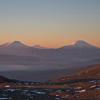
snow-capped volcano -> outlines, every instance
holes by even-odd
[[[84,49],[82,48],[86,49],[90,49],[88,48],[93,49],[99,49],[99,48],[83,40],[79,40],[73,43],[74,44],[64,46],[59,49],[69,49],[73,50],[77,48],[77,49],[81,48]]]
[[[28,47],[28,46],[19,41],[14,41],[14,42],[8,45],[7,46],[7,47],[12,48],[23,48],[26,47],[24,48]]]
[[[30,50],[31,47],[26,45],[26,44],[23,43],[19,41],[14,41],[14,42],[6,44],[1,45],[0,48],[0,54],[2,54],[7,55],[5,54],[12,55],[29,55],[31,54],[27,51]]]
[[[78,40],[78,42],[77,40],[73,46],[76,47],[87,48],[94,47],[96,47],[92,45],[87,42],[82,40]]]

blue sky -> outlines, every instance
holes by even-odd
[[[53,47],[67,44],[76,40],[81,39],[87,40],[97,45],[100,45],[100,0],[0,0],[0,28],[1,26],[0,35],[1,39],[0,40],[1,43],[6,41],[21,40],[26,42],[30,44],[38,44],[46,46],[53,46]],[[4,40],[5,35],[9,37],[5,39]]]

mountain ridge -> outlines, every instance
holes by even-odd
[[[39,45],[37,45],[31,46],[27,45],[20,41],[14,41],[11,43],[5,43],[0,45],[0,47],[6,46],[4,47],[9,46],[13,47],[12,46],[18,47],[19,45],[19,47],[23,46],[34,47],[32,48],[43,49],[50,49]],[[82,48],[87,47],[91,47],[100,48],[98,47],[93,45],[84,40],[77,40],[76,42],[70,45],[70,44],[60,47],[57,48],[70,47],[84,47]],[[56,47],[55,49],[57,49]]]
[[[79,40],[73,43],[74,44],[64,46],[59,49],[64,48],[64,49],[71,48],[80,48],[82,49],[87,48],[85,49],[90,48],[95,48],[100,49],[100,48],[87,42],[88,41],[80,40]]]
[[[24,71],[28,70],[27,71],[26,73],[30,72],[29,71],[52,70],[72,70],[73,66],[75,68],[73,69],[84,68],[85,65],[86,66],[94,64],[99,64],[100,62],[100,48],[99,48],[92,46],[86,42],[85,44],[84,41],[78,41],[72,45],[70,45],[66,47],[59,48],[53,49],[45,49],[36,48],[24,45],[18,41],[17,42],[13,42],[13,46],[9,47],[4,47],[8,45],[9,44],[0,47],[0,66],[1,70],[0,71],[19,71],[19,70]],[[18,74],[19,73],[16,73],[16,77]],[[83,46],[81,48],[80,44],[81,45]],[[21,73],[23,77],[23,73]],[[78,45],[80,46],[76,46],[77,45]],[[17,43],[17,47],[16,45]]]

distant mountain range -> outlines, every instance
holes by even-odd
[[[82,66],[90,64],[100,63],[100,48],[94,46],[82,40],[78,40],[80,41],[76,41],[76,43],[72,45],[64,46],[60,48],[54,49],[43,48],[40,46],[35,46],[31,47],[24,44],[19,41],[15,41],[12,43],[6,43],[0,46],[0,65],[16,65],[18,69],[18,66],[22,66],[25,68],[21,68],[22,70],[25,69],[35,69],[39,70],[44,69],[61,68],[61,69],[73,66]],[[14,67],[15,69],[16,71],[16,67]],[[12,70],[14,70],[13,67]],[[35,67],[36,65],[36,69]],[[2,68],[1,70],[3,70]],[[26,66],[28,67],[25,67]]]
[[[100,48],[96,47],[95,46],[90,44],[85,41],[81,40],[78,41],[76,41],[75,44],[71,45],[64,46],[59,48],[55,48],[49,49],[51,48],[46,48],[39,46],[32,46],[32,47],[20,42],[21,41],[15,41],[12,43],[7,43],[0,45],[0,72],[4,72],[5,71],[9,72],[13,71],[24,71],[28,73],[25,75],[29,74],[30,71],[49,71],[54,70],[54,74],[56,70],[69,70],[67,71],[74,69],[83,68],[85,66],[95,64],[100,64]],[[15,77],[18,77],[17,72],[16,73]]]

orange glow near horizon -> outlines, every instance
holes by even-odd
[[[4,0],[0,0],[0,44],[7,42],[12,42],[18,40],[16,41],[21,41],[26,44],[31,45],[39,45],[44,47],[55,48],[60,47],[66,45],[72,44],[74,42],[78,40],[84,40],[90,43],[99,47],[100,47],[100,0],[53,0],[27,0],[10,0],[5,2]]]
[[[2,38],[0,38],[0,44],[6,43],[10,43],[14,41],[21,41],[23,43],[31,46],[38,45],[45,47],[52,48],[58,48],[63,46],[72,44],[76,42],[78,40],[83,40],[88,42],[89,43],[98,47],[100,47],[100,41],[99,40],[87,39],[89,38],[86,39],[82,38],[84,39],[72,38],[70,39],[62,37],[60,38],[61,37],[57,38],[52,38],[54,39],[50,38],[41,38],[39,37],[35,38],[37,37],[32,38],[34,37],[28,38],[27,38],[20,36],[15,37],[17,36],[14,37],[13,35],[13,37],[9,35],[9,36],[5,38],[5,36],[2,36]]]

